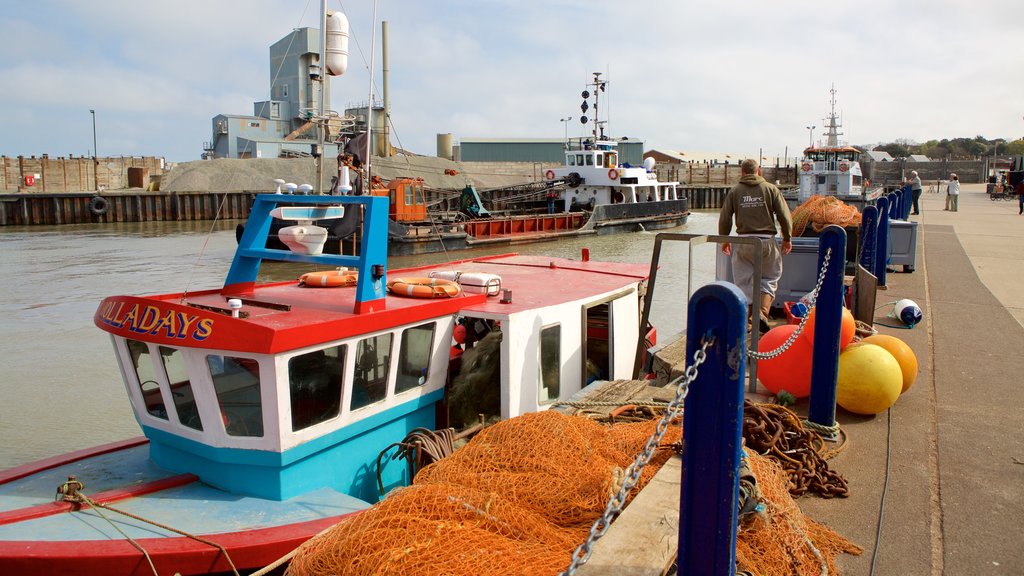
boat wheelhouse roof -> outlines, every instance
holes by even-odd
[[[322,343],[326,334],[339,339],[462,311],[484,315],[503,315],[580,300],[614,291],[646,278],[650,269],[645,265],[572,260],[557,258],[510,254],[444,264],[389,271],[388,277],[424,277],[437,270],[500,275],[502,289],[511,289],[513,297],[511,303],[501,303],[499,297],[463,293],[451,299],[422,299],[388,295],[384,309],[358,314],[354,312],[356,288],[352,287],[314,288],[299,286],[296,281],[259,284],[242,301],[239,317],[232,317],[226,301],[231,297],[218,289],[187,294],[168,294],[148,297],[122,296],[108,298],[96,313],[95,322],[98,327],[114,334],[138,340],[211,349],[237,350],[272,354]]]
[[[844,146],[836,146],[832,147],[824,146],[816,146],[808,148],[803,151],[805,155],[816,152],[829,152],[838,153],[843,152],[848,153],[861,154],[861,151],[855,147],[846,145]]]

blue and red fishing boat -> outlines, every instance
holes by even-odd
[[[204,291],[146,296],[113,296],[103,300],[94,316],[95,325],[109,333],[127,395],[144,437],[55,457],[0,473],[0,574],[200,574],[250,570],[266,565],[345,516],[367,508],[389,490],[410,483],[410,470],[387,449],[418,429],[434,430],[467,423],[455,411],[478,413],[490,420],[543,410],[573,395],[594,379],[633,378],[637,353],[652,336],[640,327],[640,308],[648,266],[516,255],[493,256],[392,272],[387,267],[387,197],[265,194],[258,196],[223,287]],[[341,216],[348,210],[359,210],[364,228],[360,256],[322,254],[322,235],[309,221]],[[264,260],[306,264],[312,274],[299,281],[257,282]],[[288,251],[264,248],[273,217],[293,220]],[[456,389],[464,360],[488,345],[490,353],[477,355],[473,368],[484,374],[475,387]]]

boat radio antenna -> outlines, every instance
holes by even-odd
[[[830,113],[828,117],[823,119],[828,130],[826,141],[826,146],[831,147],[835,147],[839,146],[839,141],[838,137],[844,134],[837,130],[842,126],[837,121],[837,115],[835,111],[836,101],[835,95],[837,91],[833,84],[830,90]]]
[[[581,109],[585,114],[589,107],[587,100],[592,94],[594,101],[593,107],[594,117],[594,125],[592,133],[594,138],[595,144],[599,140],[605,138],[604,131],[604,127],[605,121],[601,121],[599,115],[599,95],[606,90],[607,81],[599,79],[602,73],[598,72],[593,72],[593,83],[586,84],[588,87],[593,89],[593,93],[585,89],[582,94],[584,101],[581,105]],[[585,124],[589,121],[585,115],[581,117],[581,123]]]

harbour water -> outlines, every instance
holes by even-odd
[[[141,434],[130,410],[108,336],[93,325],[92,317],[100,300],[109,295],[167,293],[220,287],[236,245],[233,220],[212,224],[199,221],[0,228],[3,250],[0,259],[0,334],[3,342],[0,390],[0,469]],[[605,236],[587,236],[566,240],[389,259],[390,269],[490,254],[514,252],[578,259],[583,248],[589,248],[592,260],[649,263],[656,233],[642,232]],[[688,268],[688,244],[681,242],[664,245],[652,313],[661,343],[684,330]],[[693,272],[693,289],[714,279],[714,245],[699,247]],[[694,211],[686,225],[666,232],[716,234],[717,211]],[[272,263],[264,266],[260,276],[267,280],[295,279],[309,266]]]

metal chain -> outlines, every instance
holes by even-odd
[[[698,368],[707,358],[706,350],[713,344],[714,338],[705,336],[701,342],[701,348],[694,353],[694,362],[686,368],[684,375],[673,381],[677,385],[675,398],[668,403],[665,414],[658,423],[655,431],[648,440],[642,452],[626,471],[623,483],[618,491],[609,501],[603,515],[594,522],[586,541],[574,550],[571,565],[559,576],[574,576],[577,569],[588,561],[593,551],[593,544],[606,533],[614,518],[621,513],[629,493],[637,483],[644,468],[648,463],[672,420],[681,415],[683,410],[683,402],[688,393],[689,387],[698,375]]]
[[[795,342],[797,338],[802,332],[810,314],[806,313],[801,319],[797,327],[785,342],[777,348],[773,350],[761,353],[751,350],[747,350],[748,357],[757,360],[768,360],[779,356],[785,352]],[[808,294],[810,307],[809,306],[808,311],[816,304],[816,299],[827,271],[830,259],[832,249],[831,247],[826,250],[822,267],[819,274],[815,288]]]

